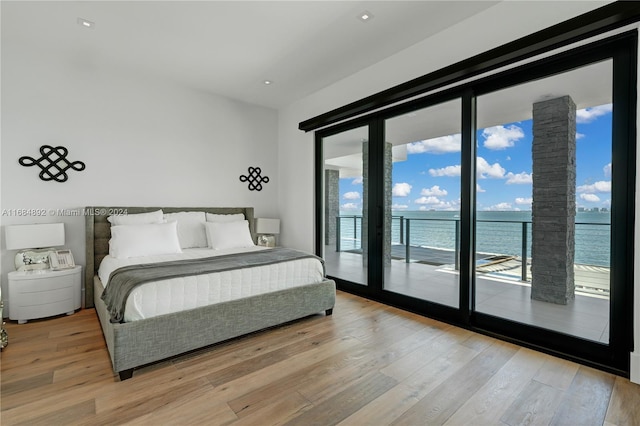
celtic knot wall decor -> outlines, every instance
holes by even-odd
[[[248,182],[248,189],[252,191],[254,190],[261,191],[263,188],[262,183],[268,183],[270,179],[266,176],[261,176],[261,167],[248,167],[248,175],[240,175],[240,182]]]
[[[77,171],[81,171],[85,169],[85,164],[80,161],[72,161],[67,160],[68,150],[64,147],[60,146],[54,147],[47,145],[40,146],[41,157],[36,159],[28,156],[24,156],[19,159],[20,164],[27,167],[34,166],[38,166],[41,170],[38,176],[44,181],[49,181],[64,182],[68,180],[67,170],[72,169]]]

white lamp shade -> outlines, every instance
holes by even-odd
[[[256,234],[279,234],[280,226],[280,220],[278,219],[256,218]]]
[[[47,224],[11,225],[5,227],[5,239],[6,249],[11,250],[18,250],[32,248],[41,248],[59,246],[64,245],[65,241],[64,223],[49,223]]]

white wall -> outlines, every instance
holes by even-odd
[[[48,212],[52,209],[75,209],[90,205],[181,206],[253,206],[257,216],[274,217],[278,211],[277,111],[189,89],[128,70],[107,68],[69,58],[52,56],[46,52],[13,44],[3,32],[2,51],[1,204],[3,229],[7,224],[63,221],[66,225],[67,247],[72,249],[77,263],[84,264],[84,217],[59,216]],[[20,156],[38,156],[40,146],[45,144],[69,148],[69,160],[82,160],[86,165],[84,172],[71,171],[66,183],[46,182],[39,179],[37,167],[25,167],[18,164]],[[238,179],[250,166],[259,166],[270,179],[262,191],[251,191]],[[7,251],[2,242],[2,295],[7,298],[6,284],[7,272],[13,270],[14,251]],[[44,209],[45,216],[14,216],[12,209]]]
[[[310,250],[314,250],[314,166],[313,133],[306,134],[296,129],[300,122],[393,86],[444,67],[599,7],[602,3],[577,1],[573,2],[554,2],[552,7],[540,7],[540,2],[502,2],[484,12],[448,29],[364,70],[307,97],[280,111],[279,117],[280,143],[279,149],[281,182],[279,196],[280,216],[283,221],[282,241],[284,245]],[[640,278],[636,273],[635,282],[635,303],[636,309],[634,323],[635,341],[640,343]],[[631,379],[640,384],[640,355],[637,349],[632,356]],[[640,253],[640,247],[638,243],[636,253]],[[640,269],[640,259],[636,263]]]

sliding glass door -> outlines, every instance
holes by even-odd
[[[385,176],[385,227],[383,251],[384,271],[384,290],[456,308],[459,304],[459,272],[461,147],[461,99],[453,100],[415,110],[385,120],[384,172]]]
[[[509,69],[316,132],[318,227],[318,252],[325,257],[328,275],[336,280],[339,288],[433,317],[620,372],[628,371],[631,335],[635,177],[636,64],[637,36],[627,34]]]
[[[479,96],[477,100],[477,195],[475,293],[476,311],[596,342],[609,343],[611,279],[611,208],[612,174],[612,103],[613,61],[609,59],[552,76]]]
[[[369,182],[367,167],[368,159],[368,125],[338,132],[321,138],[319,142],[322,152],[322,175],[323,213],[322,234],[320,235],[322,254],[325,260],[327,274],[354,285],[366,286],[368,273],[367,268],[368,234],[367,230],[368,214],[367,198]]]

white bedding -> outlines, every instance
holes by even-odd
[[[142,284],[131,293],[126,304],[124,320],[128,322],[232,300],[323,281],[323,266],[316,258],[307,258],[270,265],[194,276],[183,277]],[[215,250],[204,248],[184,249],[183,253],[122,259],[116,259],[110,256],[105,257],[99,267],[98,274],[104,286],[108,284],[108,278],[111,272],[123,266],[146,263],[153,263],[173,260],[206,257],[234,253],[255,251],[269,249],[257,246],[249,248],[225,250]]]

